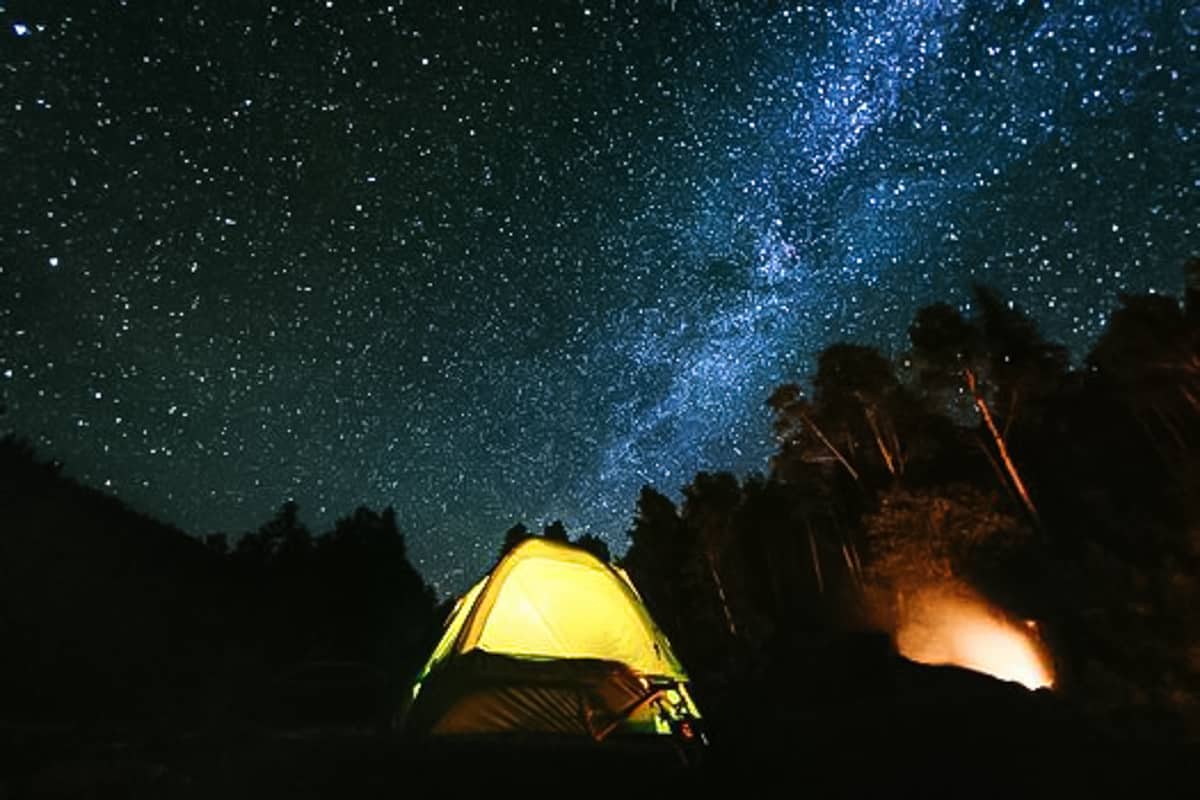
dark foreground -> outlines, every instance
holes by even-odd
[[[1112,719],[1084,713],[1050,691],[1029,692],[1020,687],[956,669],[925,667],[879,655],[827,665],[822,671],[800,664],[793,680],[767,674],[754,686],[729,687],[708,699],[708,747],[685,749],[662,738],[648,744],[614,740],[598,746],[536,740],[460,741],[444,744],[409,740],[395,732],[366,725],[275,725],[227,719],[198,726],[104,723],[6,724],[0,728],[0,797],[100,798],[113,797],[223,798],[400,796],[414,792],[451,793],[503,785],[561,792],[705,791],[730,785],[750,791],[792,789],[818,794],[990,795],[1009,790],[1125,790],[1143,792],[1185,777],[1200,753],[1168,719]]]

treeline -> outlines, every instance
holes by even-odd
[[[430,634],[436,596],[408,559],[405,538],[398,526],[395,511],[390,507],[379,512],[363,507],[336,521],[333,529],[315,537],[299,520],[297,503],[288,500],[271,520],[255,531],[241,536],[228,558],[240,583],[256,588],[257,596],[253,611],[255,634],[268,664],[280,665],[305,661],[358,661],[374,664],[398,674],[411,674]],[[207,544],[222,553],[223,542],[209,538]]]
[[[683,489],[681,504],[648,485],[637,498],[624,565],[709,701],[729,687],[791,681],[812,662],[813,643],[853,630],[890,630],[907,591],[932,581],[963,581],[1017,617],[1038,620],[1055,656],[1059,688],[1095,708],[1161,725],[1164,715],[1183,725],[1200,714],[1200,260],[1187,263],[1185,302],[1158,295],[1125,296],[1083,364],[1073,367],[1064,348],[1043,338],[1032,321],[991,289],[977,287],[967,310],[940,303],[919,310],[909,329],[910,349],[894,358],[855,343],[834,344],[819,354],[811,381],[778,387],[767,401],[779,443],[765,474],[700,473]],[[40,462],[26,442],[11,437],[0,441],[0,638],[9,643],[0,671],[7,712],[34,716],[219,714],[252,707],[272,679],[298,664],[364,663],[383,676],[394,701],[428,654],[447,611],[410,562],[395,511],[360,508],[323,533],[308,531],[291,501],[261,527],[232,541],[221,535],[198,540],[130,510],[115,499],[63,477],[57,464]],[[519,523],[499,537],[498,557],[534,533]],[[574,543],[608,560],[605,540],[586,534]],[[568,542],[566,527],[554,521],[540,535]]]
[[[354,718],[372,725],[385,724],[433,647],[454,598],[440,600],[411,563],[395,510],[359,508],[318,534],[301,522],[299,505],[289,500],[259,528],[239,535],[211,534],[198,539],[132,510],[117,499],[64,476],[61,463],[40,460],[27,440],[8,435],[0,440],[0,637],[6,644],[6,659],[0,659],[0,719],[173,721],[209,717],[288,725]],[[587,533],[572,542],[605,560],[612,558],[604,539]],[[518,523],[505,533],[498,556],[535,533]],[[552,521],[539,534],[560,542],[572,541],[561,521]],[[329,709],[340,702],[355,708]]]
[[[114,498],[62,476],[60,464],[40,462],[27,442],[11,437],[0,440],[0,499],[4,510],[0,538],[0,638],[7,643],[0,670],[3,715],[43,720],[163,720],[244,717],[268,719],[286,703],[288,671],[299,665],[357,664],[370,670],[344,673],[347,680],[378,676],[379,702],[391,702],[419,667],[436,638],[439,621],[435,595],[410,562],[394,511],[361,508],[337,521],[333,529],[316,536],[299,522],[296,503],[286,502],[272,519],[228,548],[225,536],[210,536],[201,541],[133,511]]]
[[[1073,368],[1064,347],[1043,339],[1033,321],[994,291],[977,286],[966,311],[941,302],[919,310],[908,331],[911,348],[894,359],[860,344],[836,343],[820,354],[809,387],[780,385],[768,399],[779,444],[766,475],[699,474],[684,489],[680,506],[652,487],[642,489],[624,563],[690,667],[717,686],[803,663],[805,644],[831,630],[894,627],[897,607],[913,587],[951,581],[969,585],[1015,616],[1038,621],[1057,662],[1058,688],[1091,708],[1161,726],[1163,716],[1181,724],[1200,718],[1200,327],[1200,260],[1186,264],[1186,303],[1159,294],[1125,296],[1082,365]]]

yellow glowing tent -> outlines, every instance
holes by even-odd
[[[697,735],[698,712],[687,690],[687,675],[624,572],[579,548],[534,537],[521,543],[501,559],[492,572],[461,597],[450,616],[444,634],[416,682],[405,725],[409,731],[435,735],[520,733],[588,736],[598,741],[612,734],[674,734],[689,739]]]

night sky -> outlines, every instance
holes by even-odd
[[[546,2],[222,2],[0,0],[0,403],[0,429],[24,434],[77,477],[196,534],[254,529],[291,497],[316,531],[360,504],[396,507],[417,565],[443,590],[458,589],[488,566],[508,525],[563,519],[572,533],[587,528],[623,549],[638,487],[649,481],[672,495],[699,469],[761,470],[772,447],[765,401],[775,384],[808,376],[814,355],[831,340],[852,339],[900,352],[914,309],[941,298],[965,304],[971,281],[986,281],[1034,315],[1046,333],[1082,356],[1122,291],[1180,293],[1183,261],[1200,250],[1200,7],[1188,2],[942,2],[858,0],[813,4],[609,0]]]

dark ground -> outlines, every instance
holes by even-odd
[[[669,741],[582,743],[507,740],[445,744],[408,740],[399,733],[374,728],[370,719],[304,725],[293,717],[287,725],[229,717],[193,727],[177,724],[0,724],[0,797],[94,798],[121,797],[217,798],[401,796],[412,791],[451,793],[499,785],[561,791],[705,791],[731,783],[750,791],[805,787],[818,794],[989,795],[1012,789],[1035,792],[1130,789],[1141,795],[1187,773],[1199,753],[1176,737],[1165,719],[1113,725],[1081,712],[1050,691],[1029,692],[1019,686],[958,669],[919,666],[895,656],[876,640],[846,642],[829,652],[820,673],[801,666],[791,680],[765,675],[762,681],[701,698],[710,744],[688,754]]]
[[[662,789],[710,793],[731,783],[735,795],[793,790],[817,794],[910,796],[1081,793],[1163,794],[1172,780],[1189,781],[1200,752],[1193,704],[1171,704],[1172,680],[1143,635],[1155,617],[1130,613],[1107,640],[1106,662],[1133,666],[1106,710],[1080,698],[1110,696],[1071,689],[1034,692],[964,670],[916,665],[899,657],[881,635],[791,630],[795,640],[739,665],[724,682],[697,669],[694,688],[710,743],[686,766],[671,741],[577,746],[531,741],[458,742],[452,747],[410,741],[383,724],[406,682],[430,651],[447,609],[437,608],[408,563],[390,513],[358,512],[318,543],[278,517],[247,540],[269,544],[294,538],[320,556],[304,582],[213,548],[61,476],[56,465],[34,463],[33,454],[11,441],[0,451],[0,798],[224,798],[402,796],[411,792],[460,794],[502,782],[524,789],[637,793]],[[1172,656],[1192,641],[1191,595],[1184,592],[1165,651]],[[337,668],[318,675],[294,671],[314,662]],[[342,605],[326,602],[313,589],[331,586]],[[354,703],[342,702],[334,692],[362,689]],[[393,651],[368,645],[398,642]],[[1074,651],[1093,654],[1089,641]]]

